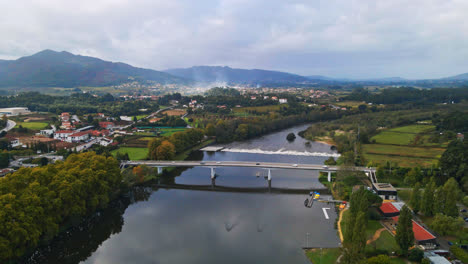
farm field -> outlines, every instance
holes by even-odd
[[[115,157],[117,154],[117,152],[124,153],[128,153],[130,159],[133,160],[142,160],[146,158],[148,153],[148,149],[146,148],[126,147],[122,147],[120,148],[112,151],[111,154]]]
[[[419,124],[415,125],[411,125],[400,127],[389,129],[388,131],[394,132],[409,133],[417,134],[418,133],[426,133],[435,130],[435,126],[431,125],[424,125]]]
[[[380,144],[367,144],[362,146],[366,154],[384,155],[388,155],[399,156],[411,157],[428,158],[430,159],[439,158],[445,150],[444,148],[417,147],[405,146],[400,146]]]
[[[167,114],[169,116],[181,116],[185,114],[186,112],[185,110],[181,109],[172,109],[164,111],[163,110],[162,114]]]
[[[16,128],[17,126],[18,128],[21,124],[22,127],[34,130],[38,130],[45,129],[48,125],[48,123],[44,122],[17,122]]]
[[[404,145],[408,145],[413,141],[416,136],[416,134],[410,133],[404,133],[388,131],[384,131],[380,133],[371,138],[371,141],[374,142],[374,141],[379,144],[385,144]]]
[[[373,144],[367,144],[363,145],[363,149],[364,155],[367,161],[371,161],[382,164],[387,162],[393,162],[397,163],[401,166],[409,167],[418,166],[426,167],[436,163],[445,150],[446,143],[435,143],[429,142],[432,133],[435,129],[435,126],[428,124],[415,124],[384,130],[370,139]]]

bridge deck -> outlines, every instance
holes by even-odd
[[[291,169],[308,170],[331,171],[337,171],[343,169],[347,170],[368,171],[375,170],[374,168],[360,167],[351,167],[329,166],[317,164],[299,164],[287,163],[265,162],[258,162],[236,161],[157,161],[143,160],[141,161],[126,161],[121,164],[124,167],[129,166],[133,166],[144,165],[154,167],[254,167],[266,169]]]

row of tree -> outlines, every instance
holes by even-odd
[[[61,227],[67,224],[75,224],[80,222],[83,217],[93,212],[97,209],[106,207],[111,198],[118,193],[121,183],[121,176],[118,162],[114,158],[97,155],[93,152],[78,154],[72,154],[65,161],[36,168],[23,168],[1,179],[0,192],[0,258],[2,262],[19,257],[29,250],[35,247],[42,240],[48,241],[58,233]]]
[[[148,158],[154,160],[169,160],[173,159],[176,153],[180,153],[189,148],[201,142],[204,137],[204,131],[201,129],[193,128],[185,131],[177,132],[173,134],[168,138],[161,137],[155,138],[148,143]]]

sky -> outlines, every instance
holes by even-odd
[[[3,11],[0,20],[0,59],[14,59],[47,49],[97,57],[111,61],[120,61],[136,66],[158,70],[205,65],[217,65],[251,69],[255,68],[286,71],[303,75],[322,75],[345,78],[373,78],[398,76],[411,79],[444,77],[468,72],[468,0],[326,0],[167,0],[83,0],[77,1],[55,0],[0,0]]]

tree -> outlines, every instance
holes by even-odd
[[[137,181],[140,183],[142,183],[144,180],[144,174],[145,174],[144,170],[141,166],[137,166],[132,169],[133,174],[137,177]]]
[[[412,225],[412,217],[410,209],[405,205],[402,209],[401,209],[396,231],[395,239],[396,241],[405,256],[408,252],[408,249],[413,245],[414,241],[414,235]]]
[[[323,163],[326,165],[332,165],[332,166],[337,164],[334,158],[335,157],[330,157]]]
[[[152,160],[157,160],[158,158],[157,152],[157,148],[161,145],[162,141],[162,139],[158,138],[153,138],[148,144],[148,158]]]
[[[211,123],[207,124],[207,125],[205,129],[205,134],[208,136],[214,136],[215,134],[215,126]]]
[[[438,213],[434,218],[433,222],[431,223],[431,227],[433,230],[441,235],[453,235],[460,231],[464,224],[464,220],[459,217],[453,217],[445,215]]]
[[[432,216],[434,211],[433,212],[434,206],[434,197],[435,187],[435,183],[433,178],[432,177],[428,184],[426,184],[425,189],[423,195],[422,204],[421,209],[425,216]]]
[[[294,133],[289,133],[286,138],[288,141],[292,141],[295,140],[296,137]]]
[[[460,195],[460,190],[459,192],[458,184],[454,178],[450,178],[443,186],[443,190],[445,194],[444,213],[445,214],[449,216],[456,217],[459,215],[458,208],[456,204]]]
[[[409,203],[413,210],[416,215],[419,212],[421,204],[421,197],[420,184],[418,183],[416,183],[412,191],[411,196]]]
[[[175,149],[174,145],[170,142],[166,140],[161,143],[161,144],[156,150],[158,160],[171,160],[174,158],[175,154]]]

